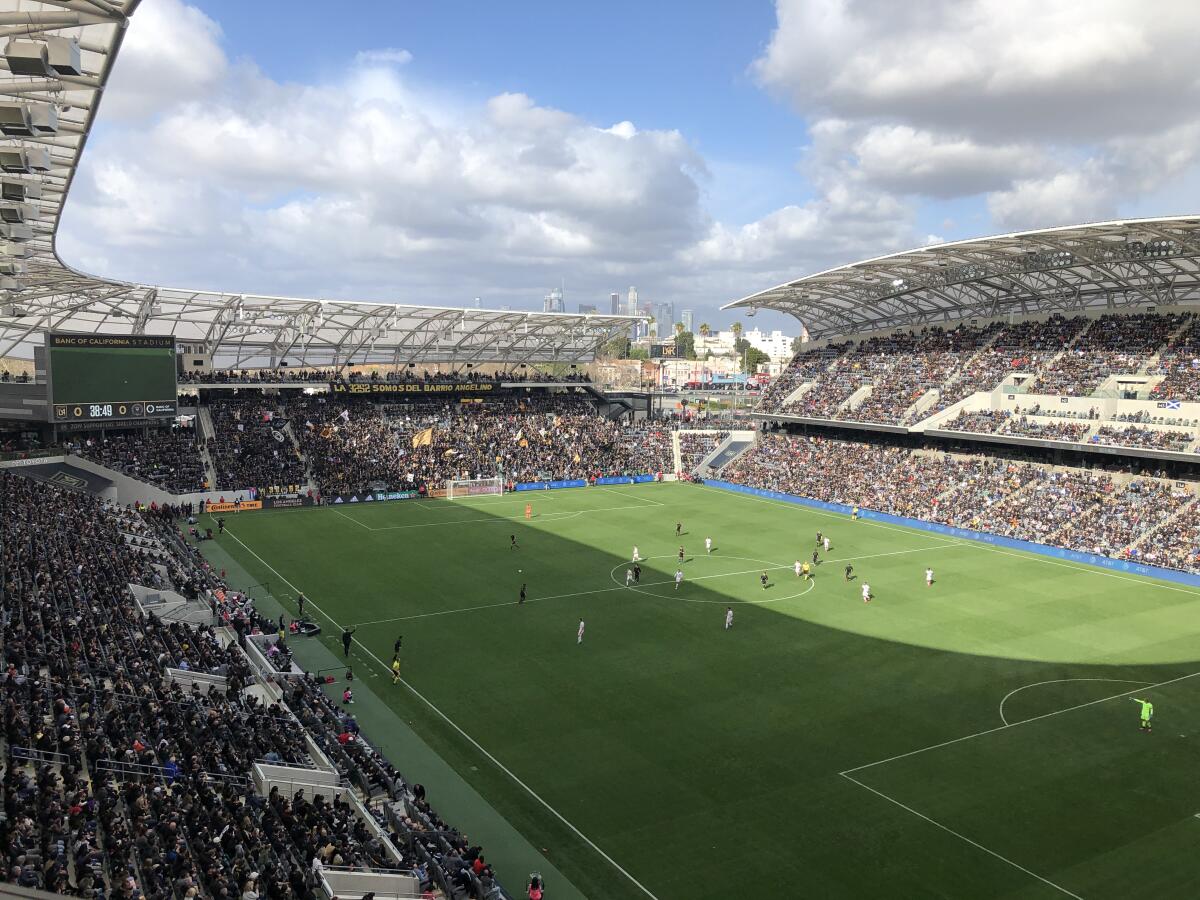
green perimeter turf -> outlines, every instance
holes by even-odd
[[[373,689],[590,898],[723,898],[742,896],[1025,898],[1194,896],[1200,865],[1180,848],[1200,835],[1180,786],[1190,781],[1200,676],[1153,689],[1161,724],[1151,736],[1137,730],[1137,706],[1118,694],[1200,672],[1200,591],[697,486],[679,484],[582,489],[463,500],[378,503],[228,516],[221,546],[278,596],[300,589],[334,622],[360,624],[354,638],[379,673]],[[817,529],[834,542],[810,586],[793,576],[791,563],[811,556]],[[396,635],[404,634],[404,685],[393,688],[381,678]],[[623,575],[634,543],[646,558],[641,590],[625,589]],[[684,586],[674,591],[675,552],[682,541],[687,552]],[[865,578],[877,599],[867,606],[858,597]],[[522,580],[529,584],[530,603],[514,606]],[[500,870],[503,882],[517,885],[526,873]],[[726,605],[734,605],[734,629],[722,629]],[[844,561],[854,561],[856,581],[843,581]],[[588,622],[584,643],[575,643],[579,617]],[[762,591],[757,575],[769,565],[771,586]],[[923,584],[926,564],[936,571],[934,588]],[[534,793],[570,823],[574,831],[545,809]],[[948,741],[947,746],[876,763]]]

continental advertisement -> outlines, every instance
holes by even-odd
[[[245,501],[225,502],[208,502],[205,507],[206,513],[220,513],[259,510],[263,508],[263,502],[259,500],[243,500]]]
[[[427,395],[432,394],[491,393],[499,386],[491,382],[423,382],[401,383],[373,382],[336,382],[329,385],[330,394],[355,395]]]

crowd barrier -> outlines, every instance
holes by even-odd
[[[860,508],[859,515],[861,519],[889,523],[951,537],[974,541],[994,546],[1034,553],[1051,558],[1084,564],[1112,571],[1155,578],[1200,588],[1200,575],[1148,565],[1129,560],[1109,558],[1098,554],[1072,550],[916,519],[893,515]],[[704,484],[725,490],[847,515],[851,513],[852,507],[842,504],[824,502],[771,490],[754,488],[710,478]]]
[[[623,476],[614,476],[604,477],[596,479],[594,483],[599,486],[610,485],[645,483],[653,482],[657,480],[657,476],[653,474],[639,474],[641,475]]]
[[[542,481],[526,483],[519,483],[514,486],[515,491],[548,490],[553,489],[587,487],[587,481],[582,479],[567,480]]]

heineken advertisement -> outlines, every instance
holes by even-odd
[[[396,492],[376,491],[374,492],[366,492],[335,495],[324,502],[335,504],[417,499],[421,495],[416,491],[402,491]]]

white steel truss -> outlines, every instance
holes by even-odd
[[[938,245],[871,259],[802,277],[726,304],[725,309],[769,309],[791,313],[803,322],[814,339],[902,327],[935,324],[951,326],[964,319],[1106,309],[1200,303],[1200,216],[1115,221],[1024,232]]]

